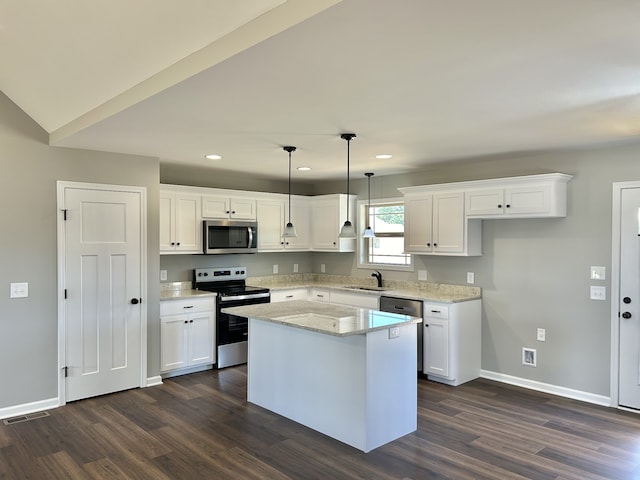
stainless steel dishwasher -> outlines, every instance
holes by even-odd
[[[380,300],[379,310],[384,312],[397,313],[423,318],[423,301],[381,295]],[[421,323],[416,325],[417,329],[417,371],[421,373],[423,370],[423,328]]]

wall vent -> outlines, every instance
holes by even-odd
[[[33,413],[5,419],[3,421],[5,425],[10,425],[14,424],[28,421],[50,416],[49,412],[44,411],[42,412],[37,412]]]

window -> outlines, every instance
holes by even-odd
[[[404,203],[400,200],[382,200],[371,203],[370,208],[365,204],[361,204],[361,219],[369,219],[368,223],[375,232],[376,237],[368,239],[360,238],[360,245],[359,266],[367,268],[372,267],[379,268],[400,269],[412,268],[411,255],[404,253]],[[366,220],[361,225],[360,231],[364,231]]]

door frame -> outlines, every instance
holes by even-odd
[[[621,225],[620,217],[621,211],[621,198],[623,190],[631,188],[640,188],[640,181],[628,181],[624,182],[613,182],[612,196],[612,236],[611,285],[610,299],[611,311],[611,358],[610,381],[610,401],[612,407],[621,408],[619,404],[619,336],[620,334],[618,314],[619,310],[618,300],[620,295],[620,245],[621,237],[620,233]]]
[[[66,395],[64,369],[66,362],[66,305],[64,297],[64,293],[66,282],[66,273],[65,269],[66,257],[65,226],[64,222],[65,190],[67,188],[138,193],[140,197],[140,220],[141,224],[140,237],[140,262],[141,288],[140,293],[143,300],[141,304],[140,333],[140,378],[139,387],[147,387],[147,309],[146,305],[148,299],[147,280],[147,187],[64,181],[58,180],[57,185],[57,258],[58,284],[57,288],[58,308],[58,406],[66,405]]]

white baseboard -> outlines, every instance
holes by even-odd
[[[151,377],[147,378],[146,385],[146,387],[158,386],[163,384],[162,379],[162,377],[158,375],[158,376]]]
[[[212,370],[213,366],[209,364],[204,365],[175,370],[163,373],[161,378],[169,378],[182,375],[200,372],[208,370]]]
[[[10,407],[0,408],[0,419],[10,418],[28,414],[31,413],[43,411],[49,409],[56,408],[59,406],[58,397],[13,406]]]
[[[530,389],[563,397],[582,401],[603,406],[612,407],[611,398],[607,396],[593,394],[588,392],[580,391],[564,387],[544,383],[485,370],[481,370],[480,377],[508,384]]]

